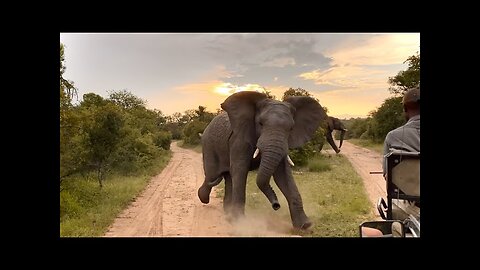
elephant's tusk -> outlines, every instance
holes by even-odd
[[[260,151],[257,147],[254,153],[253,158],[256,158],[258,155]]]
[[[288,162],[292,167],[295,166],[295,165],[289,156],[288,154],[287,157]]]

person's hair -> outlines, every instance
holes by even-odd
[[[402,101],[403,107],[405,112],[414,110],[419,112],[420,110],[420,90],[419,86],[414,88],[410,88],[404,95]]]

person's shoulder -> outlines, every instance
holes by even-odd
[[[401,126],[396,128],[388,132],[386,138],[390,137],[395,136],[398,134],[402,133],[403,129],[404,129],[404,125]]]

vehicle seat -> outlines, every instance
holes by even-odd
[[[383,198],[380,198],[377,204],[377,208],[382,218],[386,220],[404,220],[411,215],[418,217],[420,216],[420,152],[408,152],[397,150],[393,150],[385,156],[387,162],[386,167],[387,171],[386,178],[387,202],[385,202]]]

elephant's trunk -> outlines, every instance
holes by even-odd
[[[271,149],[267,149],[261,152],[262,154],[261,162],[259,168],[256,181],[258,187],[265,195],[270,202],[274,210],[279,210],[280,206],[276,195],[270,184],[270,179],[280,162],[285,157],[277,151],[272,151]]]
[[[346,129],[342,129],[341,132],[340,137],[340,141],[339,148],[341,148],[343,143],[344,137],[347,130]]]

